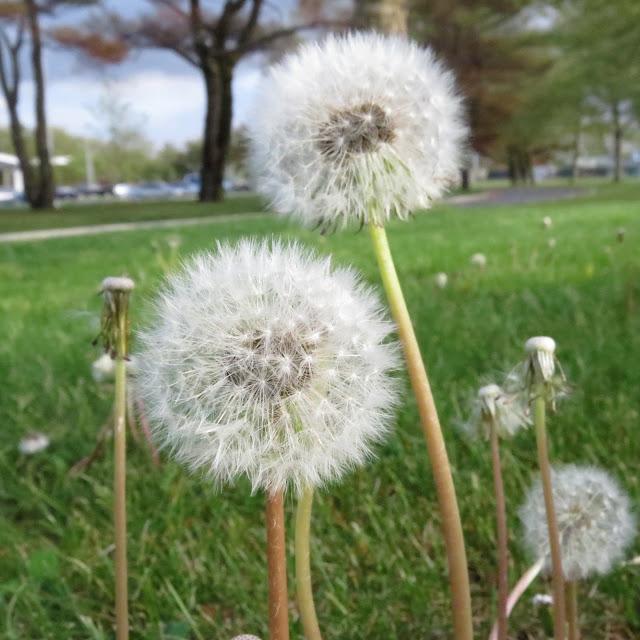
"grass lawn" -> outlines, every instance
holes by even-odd
[[[640,408],[640,188],[628,187],[589,199],[516,207],[439,208],[388,231],[431,376],[451,455],[467,539],[478,638],[486,638],[493,615],[495,583],[493,502],[489,447],[466,442],[455,429],[476,386],[511,368],[521,356],[523,339],[544,333],[557,338],[560,358],[576,391],[550,423],[553,456],[556,461],[599,464],[614,473],[639,505]],[[148,299],[160,283],[161,267],[154,247],[177,232],[158,230],[0,246],[0,370],[2,374],[0,452],[0,636],[8,640],[113,638],[111,488],[111,452],[78,478],[67,476],[70,465],[93,448],[97,432],[109,414],[112,388],[92,381],[89,364],[99,354],[90,342],[97,332],[100,302],[95,290],[104,275],[129,274],[139,283],[133,298],[135,326],[144,320]],[[327,640],[445,639],[450,637],[446,568],[432,481],[414,403],[408,389],[394,431],[374,462],[319,494],[314,508],[312,557],[318,614]],[[250,496],[246,483],[218,492],[170,462],[157,471],[141,448],[131,442],[128,475],[131,638],[227,640],[240,631],[266,636],[266,581],[262,495]],[[361,269],[368,281],[379,283],[367,234],[350,231],[323,238],[273,217],[178,230],[182,256],[246,234],[294,237]],[[580,588],[584,637],[615,640],[640,638],[640,566],[628,566]],[[504,447],[505,480],[511,515],[512,583],[529,564],[521,549],[517,510],[536,468],[534,433],[528,431]],[[532,606],[529,595],[549,591],[549,583],[540,579],[517,608],[512,619],[512,638],[543,640],[550,632],[549,610]],[[53,440],[48,451],[27,458],[16,453],[18,440],[30,429],[46,431]],[[489,258],[485,271],[471,268],[468,257],[479,250]],[[433,286],[433,273],[448,272],[450,285],[441,291]],[[302,637],[292,596],[293,639]],[[626,227],[625,242],[616,242],[616,228]],[[540,219],[552,215],[553,227],[544,231]],[[113,216],[115,209],[95,209],[95,216]],[[293,499],[287,499],[288,517],[293,516]]]
[[[133,202],[79,203],[62,203],[60,207],[54,211],[36,212],[26,208],[0,208],[0,233],[101,224],[135,221],[158,220],[201,217],[246,212],[258,212],[263,210],[264,206],[259,198],[253,195],[233,194],[223,203],[202,203],[191,201]]]

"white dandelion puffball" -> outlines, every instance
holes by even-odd
[[[545,216],[542,220],[542,225],[544,229],[548,229],[552,226],[553,222],[551,217],[549,216]]]
[[[472,405],[471,417],[466,425],[465,431],[471,435],[477,435],[489,438],[491,431],[491,426],[494,425],[500,437],[512,437],[520,430],[528,427],[531,423],[528,406],[523,400],[522,394],[510,394],[498,385],[494,384],[484,385],[479,389],[475,400]]]
[[[474,253],[470,259],[470,263],[474,266],[480,269],[484,269],[487,264],[487,257],[482,253]]]
[[[562,565],[566,578],[573,581],[586,578],[594,574],[605,575],[620,561],[636,534],[635,520],[631,512],[629,499],[610,475],[604,471],[596,468],[567,465],[552,472],[553,497],[560,534]],[[519,514],[524,526],[525,541],[534,556],[545,558],[545,572],[551,572],[551,561],[549,551],[548,529],[542,485],[538,480],[531,489]]]
[[[47,449],[50,444],[50,439],[46,434],[38,432],[33,432],[21,439],[18,448],[21,453],[25,455],[33,455]]]
[[[244,241],[235,246],[220,245],[216,253],[200,254],[169,282],[158,302],[156,324],[141,336],[144,346],[140,361],[139,384],[157,432],[179,460],[220,482],[228,482],[245,473],[255,490],[279,491],[289,486],[297,491],[338,478],[347,469],[366,460],[372,444],[385,434],[396,398],[396,382],[389,374],[398,362],[396,345],[386,340],[393,329],[377,297],[350,269],[332,268],[329,258],[318,258],[297,245]]]
[[[434,283],[437,288],[443,289],[447,287],[448,281],[448,275],[444,272],[438,272],[434,277]]]
[[[346,35],[331,35],[320,43],[307,44],[272,68],[261,86],[250,128],[252,168],[258,190],[267,197],[277,212],[294,215],[309,226],[319,226],[324,230],[341,227],[352,221],[382,225],[392,217],[406,219],[412,211],[430,206],[459,175],[467,129],[464,123],[462,102],[454,87],[454,77],[435,57],[432,51],[401,38],[369,33],[353,33]]]

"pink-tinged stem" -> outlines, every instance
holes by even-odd
[[[511,614],[515,606],[524,593],[529,587],[540,573],[544,565],[544,559],[539,559],[536,563],[529,568],[520,578],[510,593],[507,602],[507,617]],[[488,640],[498,640],[498,624],[496,620]]]

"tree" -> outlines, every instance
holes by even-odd
[[[637,115],[640,109],[640,34],[637,26],[640,19],[640,5],[634,0],[618,0],[614,3],[604,0],[574,0],[561,3],[558,18],[558,42],[564,57],[570,60],[573,77],[582,87],[590,103],[600,110],[602,119],[610,126],[612,144],[613,180],[619,182],[623,173],[623,139],[638,121]]]
[[[49,208],[53,206],[54,186],[47,139],[47,125],[45,107],[45,86],[42,62],[42,37],[40,27],[39,14],[46,9],[32,0],[24,0],[24,2],[5,2],[0,7],[0,83],[8,110],[13,145],[24,179],[26,197],[33,209]],[[36,162],[34,167],[25,141],[24,130],[18,112],[20,85],[22,78],[21,55],[27,34],[31,44],[30,57],[31,70],[35,87],[35,133]]]
[[[100,51],[88,46],[97,24],[103,38],[106,29],[108,40],[115,39],[130,48],[158,48],[172,52],[200,71],[205,89],[205,114],[202,140],[200,201],[210,201],[222,199],[224,170],[230,143],[233,111],[232,81],[234,72],[240,60],[249,55],[266,50],[287,38],[292,38],[301,31],[327,26],[328,22],[320,20],[288,25],[265,25],[265,0],[227,0],[221,4],[205,6],[204,0],[148,0],[152,10],[134,19],[112,14],[100,22],[92,21],[83,28],[65,28],[60,41],[69,46],[74,46],[95,59],[102,60],[108,59]]]
[[[481,155],[492,155],[500,145],[503,128],[523,104],[523,91],[532,76],[539,73],[544,64],[537,51],[537,41],[531,38],[525,22],[523,10],[528,3],[522,0],[435,0],[427,3],[417,1],[412,3],[409,23],[412,36],[433,48],[454,71],[458,85],[467,102],[472,149]],[[527,151],[516,146],[510,151],[516,165],[524,167],[530,163]],[[469,187],[469,171],[465,168],[462,173],[462,186]]]

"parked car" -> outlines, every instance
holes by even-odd
[[[55,199],[66,200],[76,199],[78,196],[78,189],[70,186],[66,186],[62,185],[57,187],[55,191]]]

